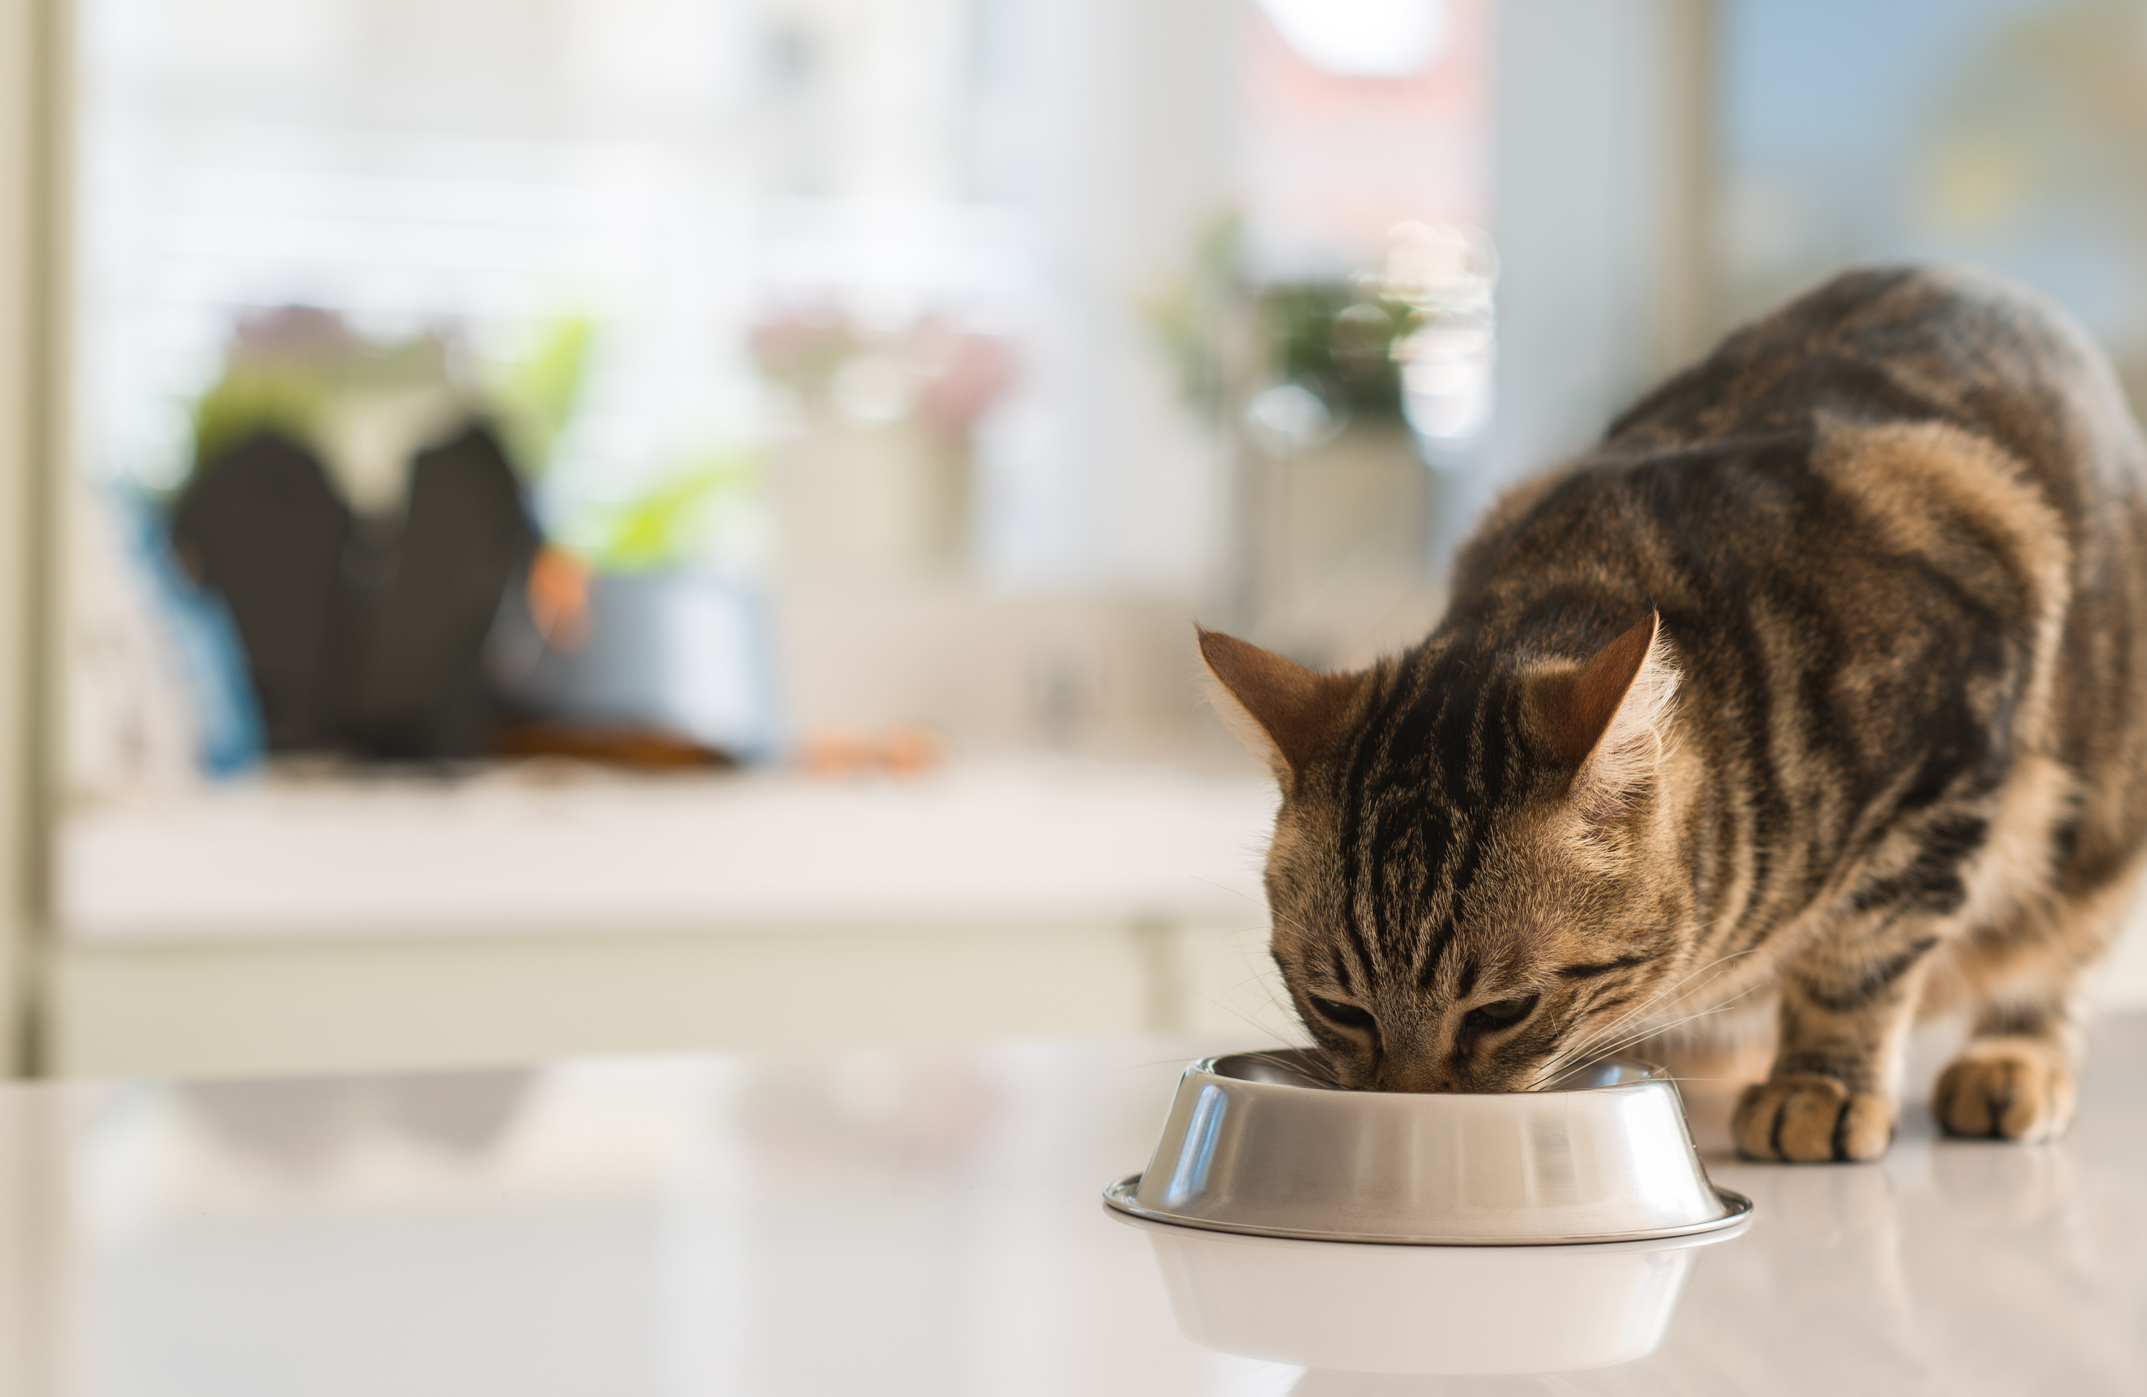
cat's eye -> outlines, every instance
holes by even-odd
[[[1358,1006],[1314,996],[1307,996],[1311,1005],[1322,1017],[1339,1026],[1369,1032],[1375,1029],[1376,1021],[1372,1014]]]
[[[1463,1019],[1464,1030],[1480,1032],[1508,1026],[1525,1017],[1536,1005],[1538,996],[1525,996],[1487,1003],[1471,1009]]]

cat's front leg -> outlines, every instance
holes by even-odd
[[[2078,1071],[2084,1048],[2083,995],[2086,968],[2100,958],[2114,932],[2115,913],[2107,906],[2061,906],[2044,913],[2038,935],[2025,936],[2001,924],[1967,940],[1960,957],[1974,977],[1997,990],[1978,1010],[1969,1042],[1936,1081],[1932,1110],[1944,1130],[1953,1135],[2023,1141],[2052,1140],[2067,1131],[2074,1112]],[[2122,897],[2100,900],[2122,910]]]
[[[1768,1080],[1745,1089],[1732,1120],[1737,1148],[1747,1158],[1796,1162],[1860,1161],[1881,1157],[1892,1140],[1898,1109],[1899,1059],[1920,989],[1924,959],[1940,938],[1936,928],[1916,918],[1917,925],[1894,924],[1875,937],[1852,934],[1827,939],[1790,963],[1782,977],[1778,1049]]]
[[[2065,1134],[2075,1111],[2078,1075],[2085,1047],[2085,1004],[2088,972],[2106,953],[2132,900],[2134,878],[2128,874],[2085,893],[2064,893],[1987,920],[1959,943],[1951,958],[1967,983],[1981,991],[1969,1041],[1936,1082],[1931,1105],[1940,1125],[1954,1136],[2040,1142]]]
[[[1969,1043],[1938,1079],[1933,1094],[1933,1112],[1948,1133],[1967,1137],[2036,1141],[2058,1138],[2069,1128],[2075,1108],[2078,1057],[2077,1034],[2070,1016],[2059,1010],[2050,1012],[2048,1022],[2022,1023],[2023,1014],[1986,1015]]]

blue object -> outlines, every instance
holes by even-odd
[[[220,778],[238,775],[260,765],[266,754],[265,725],[250,677],[245,650],[230,611],[220,596],[196,584],[177,561],[158,513],[140,497],[115,490],[108,495],[121,542],[141,581],[152,611],[172,643],[187,692],[200,723],[202,747],[199,756],[204,772]]]
[[[745,762],[768,760],[781,745],[765,604],[756,591],[715,575],[683,569],[596,576],[590,592],[590,633],[585,644],[573,651],[551,650],[537,634],[519,587],[510,591],[487,645],[489,667],[506,698],[532,716],[567,721],[643,724],[674,732]]]

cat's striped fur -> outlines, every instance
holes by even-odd
[[[1588,1053],[1740,996],[1778,999],[1779,1039],[1770,1079],[1747,1090],[1734,1123],[1740,1148],[1753,1157],[1811,1160],[1876,1157],[1892,1138],[1901,1042],[1919,1007],[1966,1004],[1974,1036],[1936,1087],[1939,1118],[1959,1133],[2040,1139],[2068,1124],[2080,1049],[2080,991],[2121,913],[2147,832],[2147,455],[2107,362],[2067,318],[2031,294],[1967,273],[1892,268],[1846,274],[1741,332],[1626,413],[1584,459],[1508,495],[1462,551],[1449,614],[1423,643],[1360,674],[1322,675],[1215,632],[1200,638],[1227,705],[1267,752],[1285,790],[1267,870],[1275,955],[1301,1015],[1348,1085],[1396,1090],[1522,1090]]]

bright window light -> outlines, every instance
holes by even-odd
[[[1404,78],[1414,76],[1438,59],[1449,40],[1449,17],[1444,0],[1260,0],[1261,7],[1292,48],[1310,64],[1330,73],[1349,77]]]

